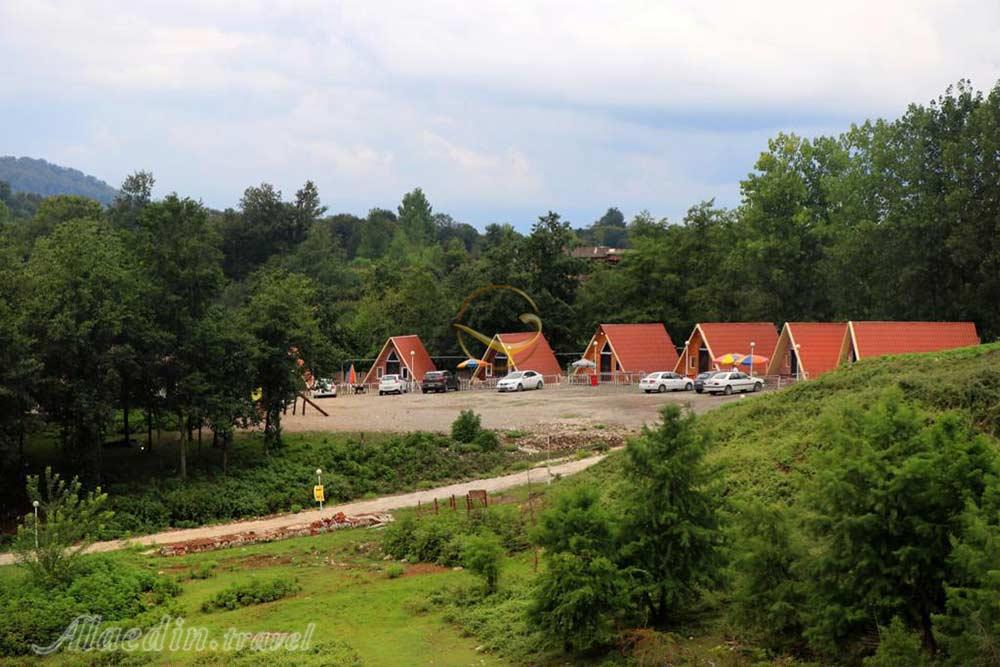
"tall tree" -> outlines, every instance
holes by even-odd
[[[117,361],[122,347],[128,344],[128,332],[143,318],[147,317],[142,275],[128,254],[120,236],[104,223],[88,220],[74,220],[60,225],[49,236],[38,240],[28,266],[30,286],[26,306],[30,332],[43,367],[36,385],[36,396],[46,411],[60,424],[63,444],[67,454],[85,462],[94,476],[99,478],[102,447],[120,391],[120,378]]]
[[[203,207],[199,203],[187,198],[182,199],[172,194],[162,201],[147,205],[140,219],[140,247],[146,270],[154,282],[154,304],[159,345],[152,342],[144,346],[146,357],[158,360],[159,374],[154,385],[145,388],[143,395],[147,402],[147,410],[155,410],[160,387],[166,391],[166,408],[177,417],[179,426],[179,471],[182,478],[187,476],[187,425],[199,416],[200,392],[204,389],[198,380],[204,370],[200,367],[204,361],[200,351],[190,345],[201,320],[223,285],[222,258],[220,240]]]
[[[114,224],[121,228],[133,230],[138,226],[140,216],[144,208],[152,202],[152,190],[155,184],[155,180],[151,172],[143,171],[138,171],[126,177],[119,188],[119,192],[110,206],[109,215]]]
[[[422,189],[418,187],[403,196],[402,202],[398,208],[398,217],[401,228],[411,243],[422,244],[433,242],[436,236],[436,232],[432,208]]]
[[[242,326],[256,338],[255,365],[255,379],[262,392],[261,404],[265,426],[265,444],[268,449],[281,445],[281,415],[284,409],[304,388],[303,372],[321,362],[325,351],[316,311],[316,293],[314,284],[307,277],[282,271],[266,271],[254,277],[251,294],[241,313]]]
[[[637,584],[632,591],[651,623],[663,627],[697,597],[700,590],[717,582],[721,562],[720,541],[720,492],[716,485],[719,474],[704,461],[709,439],[703,430],[696,428],[694,415],[683,416],[678,406],[670,405],[661,409],[662,421],[656,429],[645,427],[641,436],[628,442],[624,472],[626,487],[622,516],[620,558],[623,565],[635,574]]]

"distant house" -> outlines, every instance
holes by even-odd
[[[501,377],[514,370],[533,370],[543,375],[547,382],[557,382],[562,373],[561,367],[543,334],[534,332],[496,333],[483,358],[486,365],[478,367],[474,373],[472,378],[480,380],[490,376]]]
[[[595,261],[601,261],[611,264],[615,264],[619,262],[624,254],[630,251],[628,249],[616,248],[605,246],[583,246],[572,249],[571,256],[575,258],[585,259]]]
[[[595,363],[595,368],[580,368],[576,373],[598,374],[601,379],[608,380],[616,373],[636,374],[675,369],[678,357],[677,351],[663,323],[638,323],[636,324],[600,324],[587,345],[583,357]]]
[[[411,379],[420,380],[426,372],[436,370],[435,366],[419,337],[416,334],[390,337],[384,345],[374,363],[363,380],[363,384],[374,384],[384,375],[394,374],[403,376],[404,379]]]
[[[849,363],[862,358],[896,354],[930,352],[976,345],[981,343],[973,322],[899,322],[877,321],[851,321],[843,338],[838,359],[839,363]]]
[[[773,324],[764,322],[742,323],[697,323],[687,341],[674,369],[674,371],[694,377],[697,373],[713,370],[720,370],[714,359],[730,353],[745,354],[752,353],[766,357],[774,350],[778,337],[777,330]],[[767,364],[756,364],[753,369],[754,373],[763,374],[767,368]]]
[[[836,368],[839,363],[842,345],[848,328],[848,323],[788,322],[783,326],[767,368],[767,374],[796,377],[802,379],[811,379]]]

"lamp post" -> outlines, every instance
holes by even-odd
[[[39,540],[38,519],[38,515],[40,503],[36,500],[37,501],[33,501],[34,517],[34,538],[36,552],[39,548]]]
[[[752,379],[754,376],[754,358],[755,342],[751,340],[750,345],[750,352],[751,356],[750,361],[750,375]]]
[[[690,361],[688,356],[690,341],[686,340],[684,344],[683,358],[684,374],[686,377],[690,372]]]
[[[317,468],[315,472],[317,476],[317,485],[322,486],[321,476],[322,472],[321,468]],[[323,511],[323,499],[319,500],[320,510]]]
[[[414,389],[416,380],[415,375],[414,367],[415,351],[411,349],[410,352],[411,363],[410,364],[410,375],[411,391]]]

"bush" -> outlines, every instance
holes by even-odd
[[[459,415],[454,421],[451,428],[451,434],[453,439],[462,443],[472,443],[482,430],[480,416],[470,409],[461,411]]]
[[[919,636],[906,628],[899,617],[894,617],[889,627],[880,627],[880,641],[876,653],[863,661],[865,667],[926,667],[932,663],[922,648]]]
[[[0,579],[0,656],[29,655],[33,644],[47,646],[60,636],[74,618],[83,615],[101,615],[104,621],[128,620],[131,626],[142,627],[154,624],[162,614],[172,611],[172,600],[181,590],[173,581],[134,566],[121,557],[101,556],[85,556],[80,561],[71,583],[55,587],[35,583],[31,578],[7,577]]]
[[[412,516],[406,516],[388,525],[382,532],[382,551],[396,559],[404,558],[411,562],[426,562],[449,566],[462,564],[463,536],[484,533],[495,534],[504,548],[513,552],[528,547],[524,517],[515,506],[498,506],[478,510],[468,514],[461,512],[449,512],[417,519]]]
[[[301,589],[296,581],[283,578],[278,578],[271,580],[261,580],[255,579],[248,582],[233,585],[213,596],[202,605],[202,611],[209,612],[222,609],[229,610],[270,602],[287,597],[296,593]]]
[[[500,449],[500,440],[494,431],[486,430],[481,430],[475,437],[473,442],[480,451],[485,452],[493,452]]]
[[[465,567],[482,578],[486,586],[487,594],[492,594],[496,590],[504,554],[504,550],[500,540],[496,535],[486,533],[478,535],[467,536],[464,540],[462,550],[462,562]]]
[[[386,569],[386,574],[387,578],[391,579],[395,579],[400,577],[404,574],[405,570],[403,566],[399,564],[390,564]]]

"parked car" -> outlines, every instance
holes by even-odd
[[[409,391],[408,382],[399,375],[393,374],[389,374],[381,376],[379,383],[379,396],[390,393],[401,394]]]
[[[693,382],[688,378],[677,373],[671,372],[664,371],[651,373],[642,378],[640,382],[640,387],[645,393],[673,391],[691,391],[694,387]]]
[[[698,394],[703,393],[704,389],[704,385],[706,381],[717,373],[719,371],[710,371],[698,373],[694,379],[694,389]]]
[[[312,398],[318,398],[337,397],[337,386],[332,380],[325,378],[318,378],[313,385],[312,394]]]
[[[432,371],[425,373],[421,386],[422,393],[455,391],[459,391],[459,383],[457,377],[450,371],[444,370],[442,371]]]
[[[532,370],[515,371],[508,374],[502,378],[497,382],[497,390],[500,392],[513,391],[522,391],[526,389],[543,389],[544,383],[542,375]]]
[[[721,394],[729,395],[735,392],[755,392],[760,391],[763,387],[763,379],[752,377],[745,373],[734,371],[732,372],[721,372],[717,373],[705,381],[704,391],[713,394]]]

